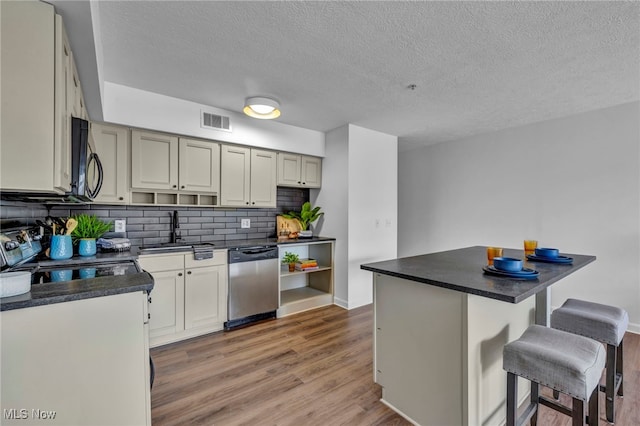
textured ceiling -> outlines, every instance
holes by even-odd
[[[324,132],[348,123],[399,136],[402,147],[431,144],[615,105],[640,99],[640,2],[324,2],[102,1],[94,9],[94,25],[99,28],[102,44],[103,80],[234,111],[241,111],[245,97],[264,95],[275,97],[282,103],[280,122]]]

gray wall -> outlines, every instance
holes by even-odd
[[[137,246],[169,242],[170,236],[170,215],[176,209],[180,214],[180,231],[185,242],[214,242],[272,237],[276,234],[276,215],[293,210],[300,210],[301,205],[309,199],[309,189],[278,188],[277,208],[265,209],[157,207],[93,205],[74,205],[52,206],[51,216],[67,217],[71,215],[82,213],[94,214],[107,220],[125,219],[127,223],[126,237],[131,240],[132,245]],[[47,216],[47,208],[39,204],[22,203],[2,201],[0,205],[0,218],[6,223],[13,220],[32,223],[37,219],[42,219]],[[251,229],[241,229],[239,221],[243,218],[251,218]]]
[[[523,239],[538,239],[540,246],[557,247],[563,252],[596,255],[597,261],[552,286],[552,306],[557,307],[570,297],[624,307],[630,314],[630,330],[640,333],[640,125],[640,103],[636,102],[562,118],[399,153],[399,221],[398,250],[400,257],[474,245],[491,245],[522,249]]]

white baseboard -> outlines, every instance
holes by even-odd
[[[348,301],[346,301],[337,297],[334,294],[334,304],[341,307],[345,309],[349,309],[348,305]]]

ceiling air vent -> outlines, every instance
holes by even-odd
[[[201,111],[201,127],[210,129],[226,131],[231,132],[230,118],[226,116],[223,116],[203,111]]]

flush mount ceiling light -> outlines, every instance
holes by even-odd
[[[280,106],[278,102],[270,98],[262,97],[252,97],[246,99],[243,111],[248,116],[260,119],[274,119],[280,116]]]

